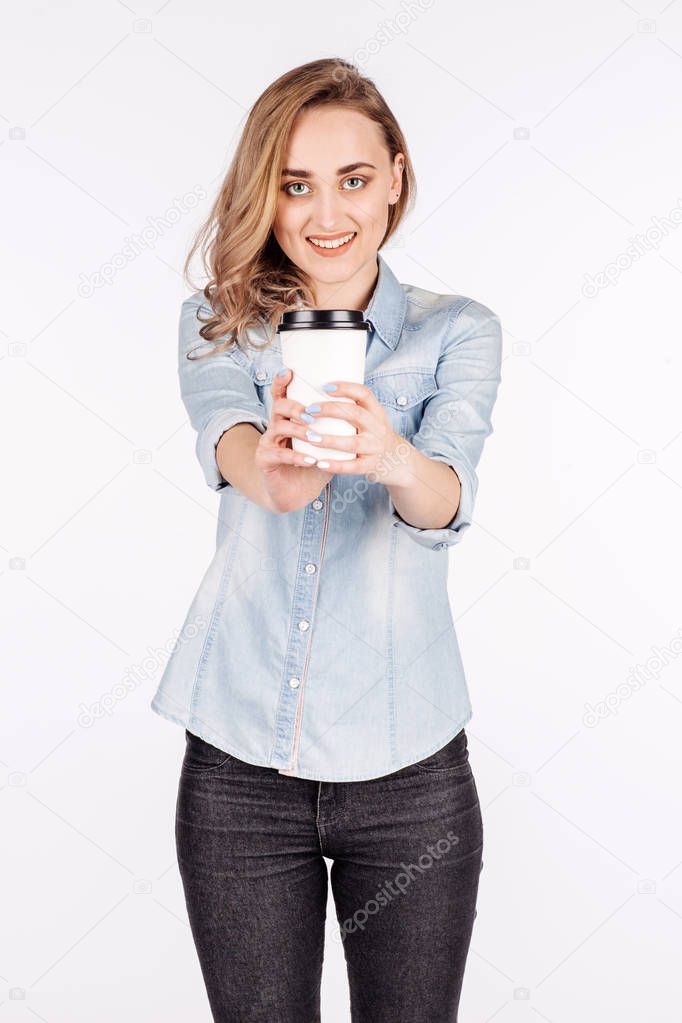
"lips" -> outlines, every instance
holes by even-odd
[[[343,238],[351,232],[341,232],[329,237],[319,236],[307,236],[306,240],[311,246],[317,254],[327,257],[345,253],[351,246],[357,236],[357,232],[354,232],[350,240],[342,245],[334,247],[328,247],[317,245],[310,239],[313,238],[323,241],[334,241],[339,238]]]

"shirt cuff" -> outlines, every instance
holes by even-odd
[[[448,548],[461,541],[463,535],[472,523],[474,506],[478,484],[476,474],[460,463],[456,463],[444,457],[430,456],[451,466],[460,480],[461,491],[459,505],[456,513],[446,526],[439,528],[418,528],[406,522],[397,511],[392,500],[390,500],[392,525],[402,529],[418,544],[436,551]]]
[[[222,475],[218,467],[216,455],[216,447],[223,433],[235,425],[242,422],[251,423],[263,434],[267,428],[268,420],[250,411],[239,412],[236,408],[216,413],[198,433],[196,443],[196,453],[207,483],[212,489],[217,491],[231,485]]]

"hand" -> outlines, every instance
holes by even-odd
[[[299,418],[305,407],[302,403],[286,397],[286,389],[291,379],[292,372],[289,368],[284,376],[275,375],[271,386],[272,406],[270,419],[265,432],[260,436],[254,455],[254,464],[262,473],[265,490],[278,511],[288,511],[300,508],[317,495],[333,474],[317,468],[312,457],[293,449],[291,442],[293,436],[306,441],[307,424]]]
[[[328,434],[320,434],[322,440],[315,442],[322,447],[355,452],[357,457],[352,460],[329,459],[325,457],[319,464],[333,474],[364,475],[374,474],[377,481],[387,484],[404,484],[406,475],[404,465],[408,448],[408,442],[392,429],[385,409],[366,385],[348,381],[332,381],[337,387],[330,394],[330,401],[315,402],[320,405],[320,412],[315,414],[313,418],[328,416],[345,420],[356,428],[357,434],[350,436],[335,436]],[[334,397],[349,397],[354,403],[333,401]],[[314,422],[308,428],[319,434]]]

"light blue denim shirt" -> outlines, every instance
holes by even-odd
[[[182,398],[197,436],[196,451],[207,485],[220,493],[216,551],[200,583],[150,706],[153,710],[237,758],[293,776],[322,781],[356,781],[382,776],[423,759],[443,747],[471,718],[472,710],[447,592],[448,548],[460,542],[471,524],[478,483],[476,469],[486,437],[492,432],[491,415],[500,382],[502,335],[498,316],[473,299],[401,284],[379,252],[378,279],[364,318],[371,322],[367,343],[365,383],[385,407],[394,430],[427,456],[451,464],[462,484],[458,511],[445,528],[416,528],[399,517],[386,486],[361,475],[336,475],[303,509],[277,514],[259,507],[222,478],[214,451],[223,431],[243,421],[264,432],[270,419],[272,379],[282,364],[279,338],[262,351],[233,349],[199,360],[187,358],[188,353],[202,354],[212,347],[197,333],[211,310],[201,291],[183,301],[179,329],[179,378]],[[253,329],[248,335],[261,344],[266,335]]]

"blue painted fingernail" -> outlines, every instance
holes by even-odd
[[[284,367],[283,369],[279,370],[277,375],[280,377],[285,377],[289,370],[288,367]]]
[[[311,430],[307,430],[306,435],[309,440],[314,442],[318,442],[322,439],[320,435]]]
[[[305,412],[302,412],[300,418],[305,422],[310,423],[314,422],[314,420],[313,416],[309,415]]]
[[[319,413],[321,410],[321,406],[318,404],[311,404],[306,407],[306,412],[313,413]]]
[[[337,385],[332,383],[328,383],[323,385],[322,386],[322,390],[323,390],[327,392],[333,391],[337,389]]]

